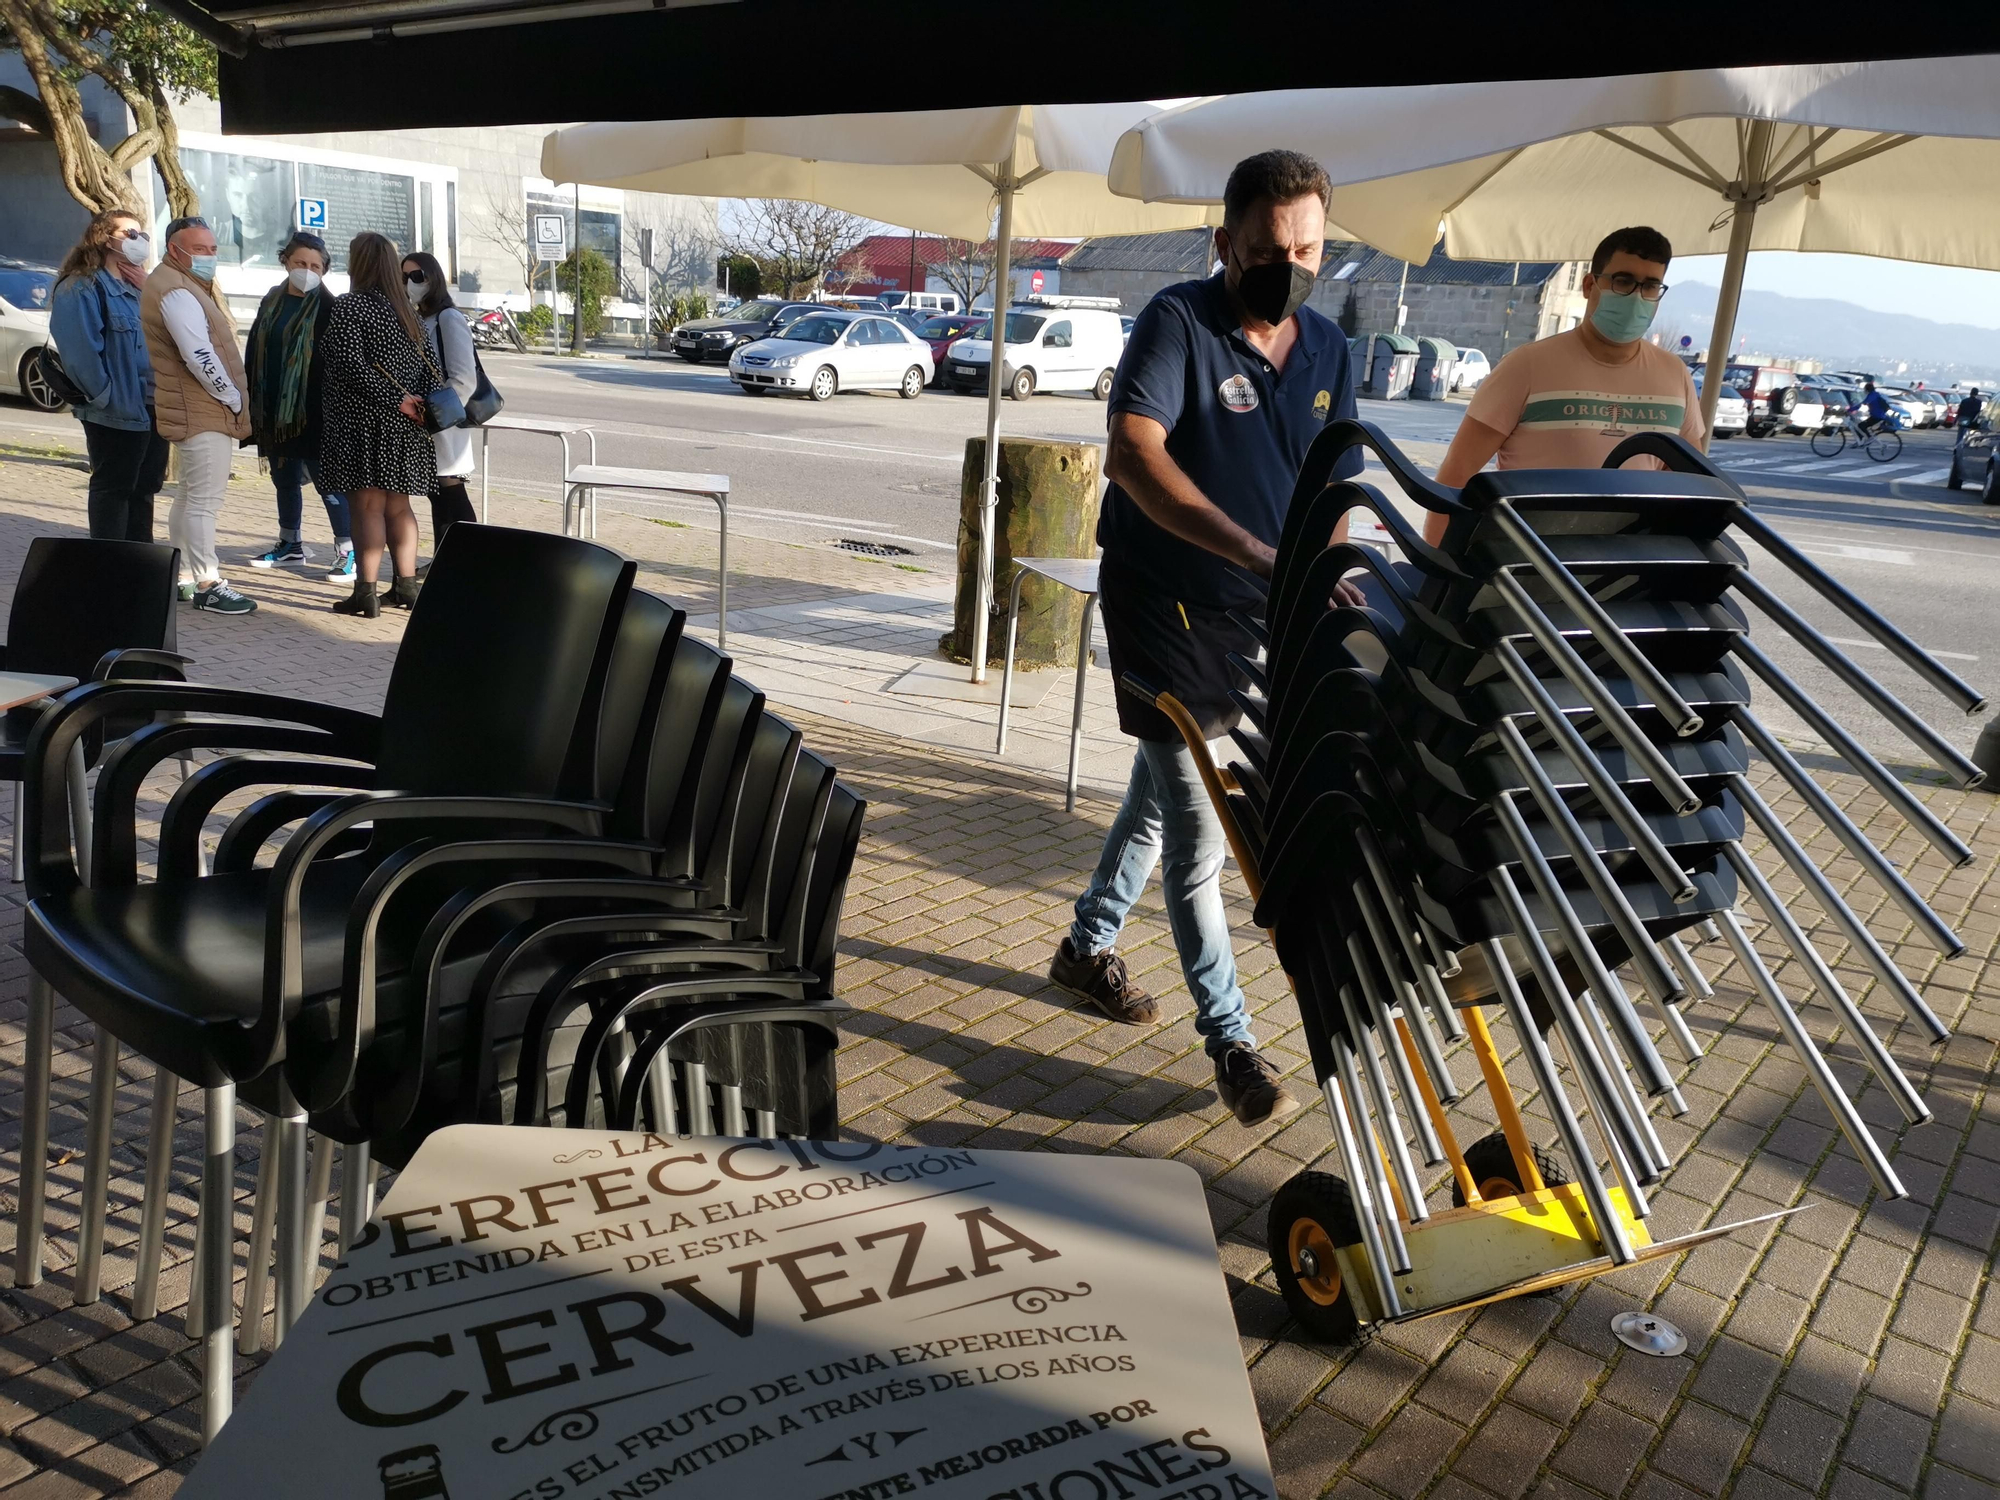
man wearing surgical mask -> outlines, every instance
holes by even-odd
[[[1110,393],[1099,600],[1114,676],[1131,675],[1178,698],[1211,741],[1237,723],[1231,653],[1254,658],[1258,643],[1231,611],[1258,613],[1300,464],[1327,421],[1356,414],[1347,343],[1331,321],[1306,306],[1322,261],[1329,182],[1319,164],[1294,151],[1269,151],[1238,163],[1225,188],[1223,225],[1213,236],[1217,275],[1165,288],[1139,313]],[[1115,1022],[1146,1026],[1160,1019],[1158,1005],[1130,976],[1114,944],[1157,863],[1167,915],[1220,1101],[1246,1126],[1296,1110],[1274,1064],[1257,1051],[1236,972],[1220,886],[1224,834],[1179,731],[1156,707],[1122,690],[1117,699],[1121,731],[1139,741],[1128,788],[1049,977]],[[1339,475],[1359,473],[1357,452],[1342,460]]]
[[[1700,449],[1707,438],[1689,367],[1646,337],[1667,286],[1664,279],[1673,254],[1667,238],[1649,227],[1626,227],[1610,233],[1598,245],[1582,285],[1588,313],[1575,328],[1513,349],[1478,387],[1436,477],[1443,484],[1458,489],[1496,457],[1500,468],[1599,468],[1615,447],[1636,432],[1675,433]],[[1430,515],[1425,534],[1434,542],[1443,534],[1445,516]],[[1659,467],[1657,460],[1642,457],[1628,466]]]
[[[205,611],[225,615],[251,614],[257,606],[221,578],[216,549],[217,524],[227,487],[234,449],[250,432],[244,367],[231,316],[214,285],[218,247],[212,230],[202,218],[180,218],[166,228],[162,260],[147,278],[141,301],[141,321],[154,374],[157,430],[177,448],[181,475],[178,494],[169,511],[169,539],[180,553],[182,599]]]

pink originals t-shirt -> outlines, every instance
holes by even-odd
[[[1498,469],[1599,467],[1617,445],[1636,432],[1675,432],[1699,448],[1705,431],[1689,368],[1655,344],[1641,342],[1636,356],[1619,365],[1595,359],[1576,329],[1519,347],[1507,354],[1476,390],[1466,416],[1507,435],[1497,454]],[[1638,466],[1659,467],[1650,458]]]

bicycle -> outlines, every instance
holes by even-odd
[[[1823,458],[1837,457],[1851,440],[1874,462],[1887,463],[1902,455],[1903,440],[1893,416],[1886,418],[1871,431],[1864,431],[1853,413],[1849,412],[1821,427],[1811,438],[1812,452]]]

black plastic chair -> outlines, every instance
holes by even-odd
[[[342,993],[347,934],[364,881],[382,864],[422,839],[556,832],[600,836],[605,809],[575,797],[595,779],[597,714],[635,568],[606,549],[571,539],[464,524],[441,550],[399,651],[381,718],[271,695],[195,685],[106,683],[78,690],[41,719],[28,746],[26,835],[31,857],[25,941],[31,968],[29,1030],[47,1032],[57,991],[103,1028],[94,1070],[85,1212],[100,1223],[118,1044],[204,1087],[207,1134],[198,1271],[204,1299],[204,1434],[211,1437],[229,1411],[231,1214],[236,1086],[282,1063],[323,1108],[347,1093],[372,1031],[371,994],[317,1038],[295,1023],[327,1009],[307,1002]],[[137,782],[145,769],[129,749],[117,786],[99,786],[97,848],[93,884],[84,885],[63,842],[46,836],[65,816],[65,765],[72,746],[114,713],[248,717],[290,727],[285,737],[214,719],[156,728],[149,745],[162,758],[198,739],[211,748],[253,747],[340,756],[366,766],[376,790],[329,801],[289,836],[274,867],[138,885],[132,867]],[[16,1284],[32,1284],[40,1275],[47,1140],[47,1072],[29,1068]],[[302,1198],[303,1114],[280,1097],[280,1119],[299,1130],[279,1166],[295,1163],[289,1200]],[[364,849],[324,858],[361,826],[371,829]]]
[[[40,537],[30,543],[12,599],[6,644],[0,647],[0,671],[70,677],[82,682],[113,680],[183,680],[188,659],[176,652],[175,586],[179,556],[175,549],[142,542]],[[0,780],[14,782],[14,841],[11,878],[24,880],[25,765],[26,743],[45,705],[28,705],[8,711],[0,722]],[[73,777],[96,762],[107,738],[115,740],[137,725],[115,719],[97,727],[85,741],[83,757],[72,770]],[[88,850],[88,800],[78,794],[72,806],[78,850]]]

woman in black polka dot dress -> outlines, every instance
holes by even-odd
[[[378,616],[377,580],[385,544],[392,557],[395,581],[386,602],[405,609],[415,604],[418,528],[409,497],[428,493],[436,482],[434,441],[423,426],[423,396],[442,383],[426,356],[421,325],[403,293],[396,246],[384,236],[370,232],[354,237],[347,256],[352,290],[334,302],[326,332],[320,466],[327,487],[350,498],[357,573],[353,594],[332,606],[337,612]]]

